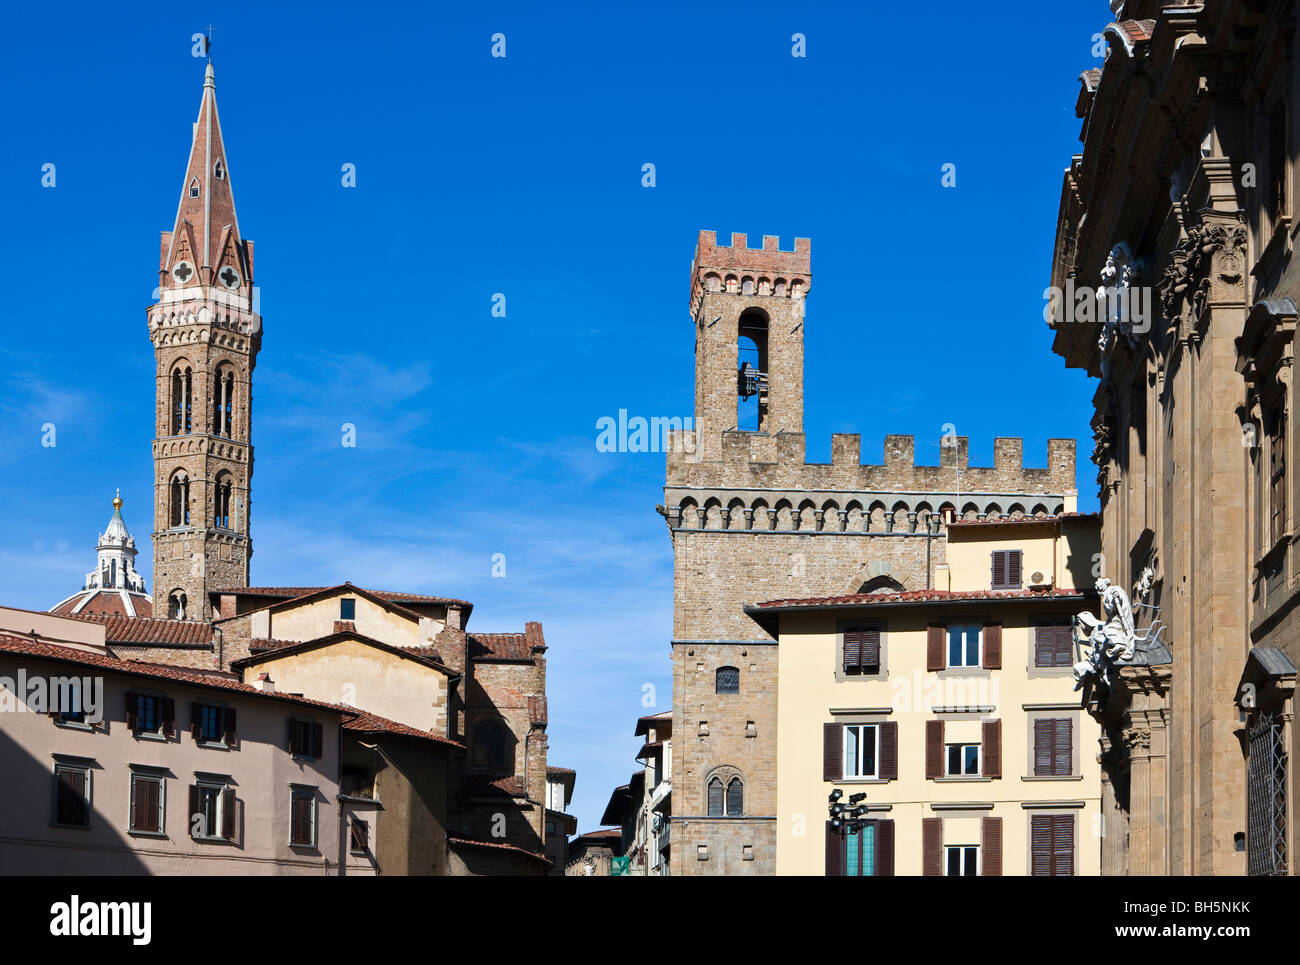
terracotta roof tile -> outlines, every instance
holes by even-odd
[[[1070,520],[1084,521],[1089,520],[1099,520],[1101,516],[1097,513],[1063,513],[1054,515],[1038,516],[1010,517],[1004,516],[993,519],[977,520],[954,519],[950,526],[988,526],[1047,523]]]
[[[539,854],[517,846],[500,842],[486,842],[449,836],[447,840],[451,845],[499,849],[513,851],[529,857],[548,865],[552,863],[549,859]]]
[[[468,794],[496,796],[504,793],[513,796],[524,796],[526,793],[521,776],[515,775],[494,778],[486,775],[467,774],[465,778],[465,787]]]
[[[539,654],[545,651],[546,647],[541,624],[537,622],[527,622],[523,633],[472,633],[467,635],[470,643],[469,654],[472,660],[498,660],[531,661]]]
[[[213,641],[212,626],[206,622],[119,616],[104,616],[82,613],[70,615],[74,618],[104,624],[107,643],[172,647],[194,647],[211,648]]]
[[[749,609],[764,610],[806,607],[868,605],[903,603],[949,602],[974,601],[1080,599],[1093,593],[1081,590],[1002,590],[956,591],[932,589],[889,593],[873,593],[828,597],[773,600],[759,603]]]
[[[363,589],[367,592],[389,602],[423,604],[449,604],[467,607],[472,605],[467,601],[453,598],[401,592],[376,590],[358,587],[347,583],[334,586],[294,587],[243,587],[222,589],[210,591],[217,594],[276,597],[287,600],[328,590],[348,588]]]
[[[438,735],[432,732],[420,730],[400,722],[390,720],[366,711],[353,711],[344,721],[344,729],[363,733],[390,733],[424,739],[448,745],[463,750],[465,745]]]

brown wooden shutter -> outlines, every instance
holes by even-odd
[[[1001,724],[1000,720],[984,721],[983,726],[983,777],[1001,778]]]
[[[938,817],[927,817],[922,819],[922,876],[942,876],[942,829],[943,819]]]
[[[126,725],[128,730],[133,732],[138,729],[138,694],[128,692],[126,696]]]
[[[235,745],[237,736],[236,719],[236,709],[232,707],[226,707],[223,713],[223,721],[224,741],[229,748]]]
[[[1073,772],[1072,722],[1071,718],[1061,718],[1055,720],[1053,740],[1053,765],[1052,774],[1056,776],[1070,776]]]
[[[984,817],[982,821],[981,847],[982,853],[982,875],[987,876],[1002,876],[1002,817]]]
[[[843,761],[842,744],[842,726],[835,723],[824,723],[823,728],[823,781],[839,781],[842,777],[842,765]]]
[[[201,796],[200,786],[196,785],[189,785],[189,811],[187,823],[188,823],[192,834],[195,826],[194,817],[202,811]],[[208,828],[204,828],[204,833],[210,835],[215,833],[215,829]]]
[[[161,702],[162,722],[162,731],[164,735],[169,738],[175,736],[175,702],[173,698],[163,698]]]
[[[1052,866],[1051,875],[1056,876],[1072,876],[1074,872],[1074,816],[1069,814],[1051,816],[1052,832]]]
[[[1007,578],[1006,585],[1011,588],[1020,588],[1022,585],[1022,550],[1007,551]]]
[[[862,632],[855,630],[851,630],[844,633],[844,643],[843,668],[846,673],[853,672],[859,669],[862,663],[861,655],[862,649]]]
[[[844,876],[844,846],[845,836],[835,829],[829,819],[825,824],[825,876]]]
[[[1031,875],[1036,876],[1050,876],[1052,872],[1052,815],[1031,815]]]
[[[943,777],[944,731],[944,722],[940,720],[928,720],[926,724],[925,768],[927,779]]]
[[[142,816],[145,810],[144,791],[143,782],[133,775],[130,782],[131,806],[131,815],[130,830],[144,830]]]
[[[303,752],[300,739],[300,735],[302,730],[299,722],[291,718],[287,722],[288,726],[289,744],[290,753],[296,755]]]
[[[311,756],[318,758],[323,757],[323,725],[314,722],[311,726]]]
[[[1005,551],[993,551],[991,555],[991,587],[995,589],[1006,587],[1006,575],[1007,571]]]
[[[876,837],[875,876],[893,876],[895,872],[895,842],[894,821],[890,819],[883,819],[876,822]]]
[[[155,832],[161,830],[159,824],[159,795],[161,787],[160,781],[149,778],[138,778],[136,789],[137,830]]]
[[[228,787],[222,791],[222,821],[221,836],[228,840],[234,840],[237,826],[236,817],[237,806],[235,789]]]
[[[927,647],[927,671],[940,671],[946,668],[946,663],[944,650],[945,638],[945,629],[943,625],[932,624],[928,626]]]
[[[1002,663],[1002,625],[994,623],[985,625],[983,629],[983,641],[982,666],[986,669],[1001,669]]]
[[[863,631],[860,660],[862,668],[866,671],[879,672],[881,660],[880,655],[880,631],[877,627]]]
[[[1034,776],[1048,776],[1052,774],[1052,760],[1054,729],[1054,724],[1051,719],[1039,718],[1034,721]]]
[[[884,780],[896,780],[898,776],[898,763],[897,740],[898,726],[896,721],[887,721],[878,725],[880,730],[879,738],[880,754],[878,773],[879,777]]]
[[[201,739],[202,721],[202,704],[196,701],[191,703],[191,738],[197,742]]]

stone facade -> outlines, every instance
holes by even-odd
[[[1074,440],[1050,439],[1045,469],[1024,467],[1020,438],[997,439],[993,467],[969,466],[965,437],[945,437],[940,466],[916,466],[912,436],[887,436],[883,466],[861,464],[859,435],[835,434],[830,464],[807,464],[802,422],[804,299],[811,286],[811,243],[797,238],[793,251],[781,251],[776,238],[766,236],[761,249],[747,249],[744,235],[733,235],[732,246],[718,245],[713,231],[700,234],[691,272],[690,305],[696,336],[696,420],[692,429],[669,434],[663,514],[670,529],[674,552],[674,778],[672,832],[672,874],[767,874],[775,871],[776,757],[776,642],[744,616],[744,605],[770,599],[850,593],[863,589],[921,589],[931,586],[945,556],[945,518],[986,519],[1075,511]],[[705,789],[712,776],[723,771],[743,777],[745,793],[742,815],[709,815]],[[742,389],[740,339],[758,359],[756,377]],[[739,691],[718,693],[719,668],[739,671]],[[756,399],[756,430],[740,429],[747,398]]]
[[[1294,3],[1254,4],[1232,0],[1181,6],[1134,0],[1113,6],[1118,20],[1105,29],[1109,50],[1103,69],[1084,72],[1077,104],[1084,146],[1065,174],[1051,281],[1061,303],[1053,319],[1056,353],[1099,380],[1093,421],[1106,574],[1118,585],[1131,588],[1146,575],[1173,660],[1167,667],[1129,669],[1096,708],[1106,728],[1107,874],[1245,874],[1270,829],[1252,825],[1250,735],[1261,722],[1279,729],[1294,761],[1297,745],[1287,701],[1271,717],[1238,687],[1249,657],[1263,646],[1300,659],[1296,618],[1297,584],[1295,432],[1291,370],[1300,269],[1293,260],[1296,86]],[[1280,783],[1283,858],[1266,873],[1295,872],[1295,854],[1286,841],[1296,788],[1293,769]],[[1102,288],[1123,295],[1103,318],[1081,317],[1079,308]],[[1282,661],[1262,661],[1283,674]]]
[[[156,359],[155,507],[153,583],[162,616],[209,619],[209,587],[248,586],[251,549],[249,517],[253,451],[251,443],[251,378],[262,336],[253,285],[253,243],[240,237],[215,98],[215,83],[209,66],[174,229],[162,235],[159,271],[159,301],[146,312]]]

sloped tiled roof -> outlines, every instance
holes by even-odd
[[[82,612],[70,616],[74,618],[104,624],[107,643],[145,646],[210,648],[213,642],[212,626],[206,622],[153,618],[117,616],[104,616]]]
[[[354,710],[344,722],[344,729],[364,733],[390,733],[433,741],[463,750],[463,744],[440,736],[431,732],[418,729],[400,722],[392,721],[369,712]]]
[[[475,660],[532,661],[536,655],[546,649],[546,645],[541,624],[537,622],[527,622],[523,633],[468,633],[470,658]]]
[[[518,846],[500,842],[488,842],[449,836],[447,840],[452,846],[460,846],[499,849],[515,852],[541,862],[547,865],[553,863],[543,855],[528,850]]]
[[[468,774],[465,778],[465,787],[468,794],[475,795],[487,795],[494,796],[504,793],[513,796],[526,796],[526,791],[521,776],[513,775],[501,777],[492,777],[485,775]]]
[[[746,610],[768,610],[838,606],[871,606],[889,604],[975,601],[992,602],[1006,600],[1077,600],[1096,593],[1079,590],[995,590],[957,591],[932,589],[887,593],[873,593],[838,596],[775,600],[758,603]]]

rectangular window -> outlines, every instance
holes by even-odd
[[[1055,622],[1048,624],[1042,624],[1035,627],[1034,657],[1034,668],[1066,668],[1073,665],[1073,648],[1072,625],[1068,622]]]
[[[314,788],[294,787],[291,791],[291,816],[290,845],[314,848],[316,840],[316,793]]]
[[[1074,815],[1037,815],[1031,815],[1031,875],[1036,876],[1072,876],[1074,872]]]
[[[877,675],[880,671],[880,630],[876,628],[852,628],[844,631],[844,650],[843,669],[846,674],[855,675]]]
[[[220,836],[223,826],[223,786],[212,784],[200,784],[192,787],[192,803],[190,819],[192,835],[196,838],[214,838]]]
[[[129,830],[138,833],[162,834],[164,827],[164,790],[162,777],[149,774],[133,772],[131,776],[130,793],[130,819]]]
[[[1073,774],[1072,747],[1072,718],[1039,718],[1034,720],[1034,776],[1069,776]]]
[[[351,621],[355,620],[355,613],[356,601],[352,598],[344,598],[340,600],[340,620]]]
[[[155,733],[161,730],[160,702],[158,698],[152,695],[134,694],[136,710],[136,724],[133,729],[138,733]]]
[[[79,765],[56,764],[54,773],[55,779],[55,813],[54,824],[70,827],[89,827],[91,778],[89,766]]]
[[[196,741],[203,743],[218,743],[222,741],[225,732],[224,717],[224,708],[217,706],[200,704],[196,706],[196,713],[197,732],[194,736]]]
[[[846,830],[843,837],[845,876],[875,876],[875,834],[876,828],[874,824],[867,824],[853,834]]]
[[[980,744],[949,744],[946,748],[946,776],[980,776]]]
[[[999,550],[992,552],[991,567],[992,571],[991,584],[992,589],[1017,589],[1022,587],[1022,550]]]
[[[69,679],[66,688],[57,688],[51,685],[50,690],[51,709],[56,712],[56,719],[59,723],[68,724],[85,724],[85,716],[82,692],[82,685],[80,679],[74,677]]]
[[[948,626],[948,667],[977,667],[981,666],[980,649],[981,626],[977,625]]]
[[[977,876],[979,872],[979,847],[974,845],[951,845],[945,847],[945,876]]]
[[[874,778],[878,776],[877,766],[878,754],[878,726],[874,724],[844,725],[844,750],[843,773],[844,777]]]
[[[299,719],[290,719],[289,724],[291,753],[296,756],[318,758],[322,756],[323,746],[323,728],[321,724]]]
[[[354,816],[350,824],[350,840],[349,847],[351,852],[355,854],[365,854],[368,850],[368,823]]]

